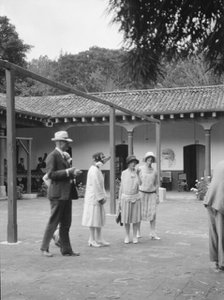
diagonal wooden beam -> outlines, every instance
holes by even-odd
[[[80,96],[86,99],[92,100],[99,103],[112,107],[117,110],[121,111],[129,115],[133,115],[149,122],[156,123],[160,123],[160,121],[156,119],[140,113],[124,108],[109,101],[100,98],[93,95],[82,92],[64,84],[59,83],[47,78],[45,78],[42,76],[27,70],[21,67],[7,61],[1,60],[0,58],[0,67],[2,67],[6,69],[13,70],[18,73],[22,74],[26,77],[28,77],[61,90],[65,91],[65,92],[74,94],[78,96]]]

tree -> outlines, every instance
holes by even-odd
[[[164,63],[164,77],[158,77],[158,80],[156,84],[157,88],[163,87],[164,88],[176,87],[193,86],[200,86],[220,84],[224,84],[224,76],[218,76],[214,74],[211,70],[207,70],[203,57],[199,56],[193,56],[186,59],[180,60],[176,63]]]
[[[122,68],[122,62],[126,53],[121,50],[113,50],[96,47],[93,47],[88,50],[81,52],[75,55],[73,54],[67,54],[59,56],[58,63],[56,73],[56,80],[68,84],[75,86],[78,89],[88,92],[108,91],[109,90],[123,89],[127,82],[127,76],[124,76]]]
[[[18,90],[19,89],[21,96],[39,96],[53,94],[57,94],[58,90],[48,85],[34,80],[30,78],[26,78],[24,81],[17,85]],[[48,56],[41,56],[37,59],[32,59],[30,63],[29,61],[27,64],[27,69],[44,77],[54,80],[56,76],[55,74],[57,65],[57,62],[49,59]]]
[[[32,47],[29,45],[24,43],[19,37],[14,25],[10,24],[9,19],[5,16],[0,16],[0,58],[24,67],[26,64],[25,58],[26,56],[26,52]],[[2,88],[3,82],[4,84],[5,75],[3,70],[0,70],[0,84]]]
[[[108,12],[114,15],[112,21],[120,24],[120,31],[123,32],[125,45],[129,51],[128,64],[134,77],[142,79],[146,81],[151,80],[156,81],[158,76],[163,73],[161,67],[161,60],[165,58],[169,61],[173,59],[183,58],[193,54],[203,53],[205,60],[209,66],[215,73],[220,74],[224,73],[224,53],[223,49],[224,41],[224,0],[168,0],[109,0]]]

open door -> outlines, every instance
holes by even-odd
[[[195,186],[195,182],[197,178],[199,181],[199,179],[204,176],[205,162],[205,146],[203,145],[197,144],[193,144],[184,147],[184,173],[186,173],[187,178],[187,182],[189,189]]]
[[[126,159],[128,155],[128,145],[124,144],[119,144],[121,145],[116,145],[116,149],[115,154],[116,154],[115,163],[115,177],[120,179],[121,175],[121,172],[127,167],[126,164]]]

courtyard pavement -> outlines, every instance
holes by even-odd
[[[41,256],[39,248],[49,213],[49,204],[46,198],[18,201],[18,244],[5,244],[7,237],[7,201],[0,201],[0,227],[1,291],[3,300],[85,300],[89,299],[156,300],[197,300],[201,299],[224,300],[224,272],[216,272],[209,261],[208,250],[208,231],[206,210],[200,201],[196,200],[192,193],[178,193],[167,192],[167,199],[158,206],[157,233],[161,237],[160,241],[149,240],[149,227],[147,223],[142,223],[142,237],[137,244],[123,244],[124,228],[116,224],[114,216],[107,215],[107,223],[103,231],[106,240],[111,242],[111,247],[93,248],[87,246],[88,234],[88,229],[81,226],[83,199],[73,201],[73,220],[70,235],[74,251],[81,251],[81,257],[65,257],[61,256],[57,247],[52,242],[50,250],[55,256],[50,258]],[[108,212],[108,203],[106,207]]]

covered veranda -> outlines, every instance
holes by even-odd
[[[109,107],[109,129],[110,151],[111,160],[110,161],[110,212],[114,214],[116,209],[115,198],[115,122],[116,110],[120,111],[126,115],[129,115],[151,123],[155,124],[156,138],[156,152],[158,158],[157,167],[158,174],[160,174],[160,121],[154,118],[125,108],[100,98],[96,96],[84,93],[66,85],[56,82],[29,71],[14,64],[1,60],[0,61],[0,66],[5,69],[6,75],[7,115],[6,119],[7,137],[7,159],[8,165],[7,169],[8,195],[8,217],[7,236],[7,240],[9,243],[13,243],[17,242],[17,208],[16,185],[16,140],[15,101],[15,74],[21,74],[26,77],[28,77],[61,90],[65,92],[74,94],[89,100],[91,100]],[[129,154],[133,154],[132,139],[130,136],[129,143]]]

